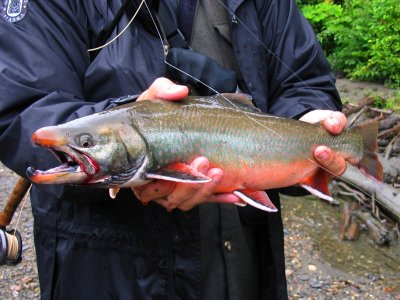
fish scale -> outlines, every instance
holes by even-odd
[[[29,168],[27,172],[28,176],[33,182],[41,184],[68,184],[95,185],[99,187],[132,187],[145,184],[154,179],[187,183],[204,183],[212,180],[190,167],[190,162],[200,155],[208,158],[212,167],[222,168],[224,176],[214,191],[234,193],[243,201],[261,209],[269,211],[277,211],[263,190],[299,185],[322,198],[331,199],[327,186],[331,176],[313,158],[313,150],[320,145],[325,145],[337,152],[350,162],[377,179],[382,179],[382,167],[375,154],[378,124],[374,122],[349,129],[338,135],[332,135],[319,125],[267,115],[252,106],[245,96],[235,94],[210,97],[188,97],[180,101],[147,100],[120,106],[109,111],[85,117],[60,125],[41,128],[33,136],[33,140],[36,144],[52,149],[64,164],[49,170],[42,171]]]

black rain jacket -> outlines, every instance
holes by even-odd
[[[99,38],[114,18],[123,1],[89,0],[32,0],[27,2],[26,16],[15,24],[0,17],[0,161],[23,177],[28,166],[44,169],[56,166],[58,162],[48,150],[35,147],[31,141],[31,134],[40,127],[57,124],[104,110],[113,105],[113,99],[142,92],[157,78],[165,74],[164,55],[160,39],[137,21],[114,43],[100,51],[92,62],[86,50],[98,45]],[[168,213],[157,205],[142,206],[129,191],[122,191],[115,201],[110,201],[106,190],[59,186],[34,186],[30,192],[35,225],[35,240],[42,298],[71,299],[83,298],[88,299],[201,299],[199,221],[198,208],[187,212],[175,211]],[[340,103],[334,84],[334,78],[311,29],[291,0],[226,0],[230,21],[231,39],[243,80],[240,88],[252,95],[257,106],[264,111],[281,116],[295,118],[313,109],[340,109]],[[240,210],[241,221],[255,227],[258,245],[257,254],[262,264],[260,273],[261,299],[283,299],[287,297],[284,267],[282,224],[280,214],[267,214],[249,207]],[[240,273],[247,267],[241,265],[240,258],[231,253],[224,254],[227,275],[227,294],[230,299],[246,299],[246,288],[240,285]],[[128,16],[124,15],[111,36],[121,31],[128,21]],[[221,239],[230,238],[221,225]],[[269,195],[279,204],[275,192]],[[140,1],[132,0],[137,7]]]

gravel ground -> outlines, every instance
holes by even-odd
[[[389,299],[400,300],[400,245],[389,247],[379,247],[373,244],[366,233],[362,232],[358,241],[339,241],[339,224],[341,207],[333,207],[314,197],[296,198],[283,197],[282,202],[282,208],[285,231],[285,243],[286,271],[290,299]]]
[[[381,273],[367,272],[363,274],[356,274],[350,271],[344,271],[323,258],[321,247],[315,240],[311,233],[306,230],[296,213],[290,209],[290,205],[284,204],[283,208],[285,228],[285,239],[287,274],[290,299],[393,299],[400,300],[400,274],[394,275],[384,269]],[[14,267],[4,266],[0,267],[0,299],[39,299],[40,292],[37,274],[32,230],[33,224],[29,199],[21,212],[18,228],[23,238],[23,259],[21,263]],[[371,86],[340,80],[338,84],[341,91],[342,97],[359,99],[360,93],[365,93],[381,91],[381,87],[375,85]],[[0,210],[4,207],[7,198],[16,180],[15,175],[0,164],[0,193],[4,196],[0,200]],[[17,218],[15,217],[9,228],[14,228]],[[392,92],[387,89],[383,89],[384,92]],[[338,263],[346,264],[345,260]],[[354,94],[357,89],[359,94]]]
[[[31,206],[28,198],[19,217],[18,224],[16,224],[17,222],[19,212],[17,212],[13,219],[11,224],[7,227],[8,229],[17,227],[22,236],[23,244],[23,260],[16,266],[0,266],[0,299],[39,299],[40,292],[36,266],[36,260],[33,242],[33,218],[31,212]],[[2,196],[0,200],[0,209],[3,209],[8,196],[14,185],[17,177],[0,163],[0,193]]]
[[[310,231],[310,227],[304,226],[305,221],[311,226],[316,226],[301,214],[296,212],[296,208],[292,199],[284,199],[283,208],[285,228],[286,270],[288,281],[289,294],[291,299],[391,299],[400,300],[400,275],[387,278],[384,274],[366,273],[362,276],[349,273],[334,267],[321,256],[321,252]],[[18,228],[23,238],[23,261],[16,266],[0,266],[0,299],[39,299],[40,292],[37,274],[32,229],[33,223],[30,204],[28,200],[21,212]],[[0,202],[0,208],[4,207],[5,200],[16,179],[15,175],[0,164],[0,191],[4,198]],[[17,217],[15,217],[9,228],[16,228]]]

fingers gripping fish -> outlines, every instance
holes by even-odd
[[[92,185],[97,187],[114,188],[133,187],[143,185],[154,179],[178,182],[195,183],[203,183],[212,180],[203,174],[191,168],[188,164],[196,157],[203,156],[209,159],[212,167],[221,168],[224,172],[223,178],[215,190],[219,193],[234,193],[244,202],[266,211],[272,212],[277,210],[264,190],[299,185],[321,198],[331,199],[327,184],[333,176],[317,164],[313,157],[313,150],[320,145],[326,145],[341,155],[348,161],[379,180],[382,180],[382,167],[375,154],[378,127],[377,122],[370,123],[350,129],[337,136],[332,135],[319,125],[268,115],[249,105],[245,104],[246,100],[237,95],[218,95],[211,97],[188,97],[181,101],[175,102],[156,100],[135,102],[106,111],[88,116],[60,125],[41,128],[33,134],[33,141],[38,145],[49,148],[63,164],[45,171],[28,168],[27,174],[31,181],[38,184],[61,184]]]

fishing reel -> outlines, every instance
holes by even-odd
[[[6,227],[10,224],[14,214],[17,209],[19,205],[26,196],[30,188],[31,184],[27,179],[20,177],[12,191],[6,204],[3,210],[4,211],[0,211],[0,265],[15,265],[19,263],[22,259],[22,239],[20,233],[16,230],[6,230]]]
[[[16,230],[7,230],[0,228],[0,265],[15,265],[19,263],[22,259],[22,239],[20,233]]]

